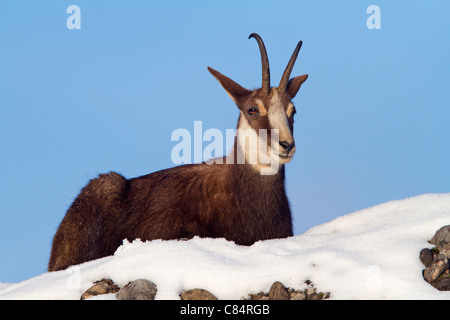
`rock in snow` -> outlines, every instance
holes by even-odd
[[[180,296],[182,300],[217,300],[217,298],[216,297],[206,290],[202,289],[192,289],[190,290],[184,291]]]
[[[157,293],[157,286],[153,282],[146,279],[138,279],[130,282],[122,288],[120,289],[116,296],[118,300],[154,300]]]
[[[449,264],[448,260],[446,256],[442,254],[439,254],[433,261],[425,270],[424,273],[424,277],[426,281],[432,284],[434,284],[443,273],[449,268]]]
[[[277,281],[273,283],[271,287],[268,295],[270,300],[288,300],[290,299],[290,295],[287,289],[281,282]]]
[[[422,263],[427,267],[430,265],[434,258],[434,256],[432,250],[428,248],[423,248],[425,249],[422,249],[419,255],[419,257]]]
[[[430,241],[430,243],[435,244],[440,252],[441,253],[447,256],[447,257],[450,256],[450,225],[446,225],[439,229]]]
[[[119,291],[119,287],[113,283],[114,282],[110,279],[101,279],[103,280],[95,281],[93,286],[88,289],[81,295],[80,300],[83,300],[91,298],[91,297],[104,294],[115,293]]]
[[[450,291],[450,266],[449,262],[450,254],[450,225],[446,225],[438,230],[429,242],[437,246],[431,250],[427,248],[422,249],[420,253],[420,259],[426,268],[423,272],[423,278],[437,289],[443,291]]]
[[[418,255],[424,247],[430,249],[434,246],[428,242],[439,228],[450,224],[450,193],[444,194],[427,194],[402,200],[388,202],[343,216],[324,224],[314,227],[303,234],[285,239],[261,241],[249,247],[239,246],[223,239],[203,239],[196,237],[187,241],[125,241],[112,256],[70,267],[66,270],[44,274],[16,284],[0,285],[0,299],[78,299],[96,281],[104,278],[113,280],[120,288],[137,279],[148,279],[157,285],[155,300],[180,299],[180,293],[193,288],[202,288],[218,299],[242,299],[252,293],[269,292],[274,281],[278,281],[288,288],[295,288],[298,292],[298,299],[304,298],[301,291],[313,298],[316,293],[304,282],[309,278],[320,291],[331,293],[330,299],[450,299],[450,291],[439,291],[423,279],[423,265]],[[116,293],[94,296],[98,299],[117,299]],[[447,280],[439,285],[446,288],[449,284]],[[445,266],[445,259],[441,258],[441,264]],[[292,298],[296,292],[290,292]]]

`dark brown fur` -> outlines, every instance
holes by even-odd
[[[64,269],[71,265],[77,264],[110,255],[121,245],[123,239],[132,240],[138,238],[142,240],[191,238],[196,235],[202,237],[223,237],[242,245],[250,245],[259,240],[278,238],[292,236],[292,227],[290,210],[284,184],[284,167],[275,175],[262,176],[249,165],[215,164],[197,164],[176,167],[129,180],[114,172],[103,174],[89,182],[72,204],[55,235],[49,265],[49,271]]]

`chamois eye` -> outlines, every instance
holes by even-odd
[[[250,107],[248,110],[248,114],[250,115],[254,115],[259,113],[258,109],[255,107]]]
[[[290,116],[292,119],[297,112],[294,106],[292,113],[291,111],[291,114]]]

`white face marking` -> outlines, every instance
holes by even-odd
[[[259,171],[261,175],[272,175],[277,173],[279,168],[278,150],[273,150],[268,146],[267,135],[267,129],[260,129],[258,134],[255,129],[251,127],[246,117],[245,117],[241,111],[240,120],[240,127],[236,130],[237,144],[237,164],[250,163],[255,170]],[[272,132],[272,142],[278,135],[272,131]],[[276,140],[276,145],[278,148],[278,140]]]
[[[259,138],[256,130],[252,128],[241,110],[240,121],[239,120],[240,125],[238,129],[237,127],[236,133],[238,148],[237,163],[240,164],[244,163],[257,164],[257,147],[259,144]]]
[[[271,127],[279,130],[279,141],[285,141],[291,144],[294,143],[294,140],[290,129],[286,112],[280,101],[277,90],[273,88],[274,89],[272,93],[271,105],[268,112],[268,117]],[[293,149],[290,154],[292,156],[296,149]],[[292,105],[293,106],[291,102],[288,108]]]

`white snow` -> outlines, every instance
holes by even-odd
[[[159,241],[143,242],[137,239],[131,243],[125,240],[122,246],[118,248],[114,255],[72,267],[67,270],[43,274],[16,284],[0,284],[0,299],[79,299],[82,294],[94,281],[109,277],[120,286],[138,278],[146,278],[156,283],[158,291],[155,299],[178,299],[181,291],[194,288],[202,288],[208,290],[220,299],[240,299],[250,293],[268,291],[272,283],[277,280],[289,287],[300,289],[305,287],[304,280],[310,279],[319,291],[331,293],[331,299],[450,299],[450,292],[440,292],[424,281],[422,275],[423,266],[419,259],[419,253],[422,248],[433,246],[427,242],[441,226],[450,224],[450,194],[427,194],[402,200],[388,202],[340,217],[330,222],[315,227],[303,234],[289,238],[258,242],[249,247],[238,246],[223,239],[205,239],[195,238],[188,241]],[[115,299],[114,295],[97,296],[97,299]]]

